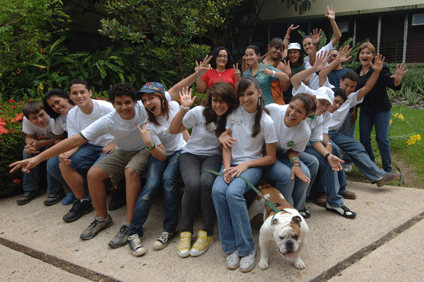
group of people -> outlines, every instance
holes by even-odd
[[[233,64],[230,52],[224,47],[217,48],[201,62],[196,64],[195,72],[166,91],[161,83],[148,82],[138,91],[128,83],[119,83],[108,91],[109,102],[93,99],[89,83],[78,78],[69,83],[69,94],[61,89],[52,89],[46,93],[43,102],[30,102],[24,106],[23,132],[27,134],[23,160],[11,164],[11,172],[21,168],[24,173],[23,185],[24,193],[17,204],[26,204],[38,194],[39,185],[38,164],[47,160],[47,185],[48,197],[44,203],[50,205],[57,203],[66,195],[73,207],[62,219],[66,222],[72,222],[95,209],[96,215],[93,222],[80,234],[81,239],[88,241],[113,223],[106,204],[106,190],[118,188],[121,180],[125,180],[126,218],[119,231],[108,245],[115,249],[128,243],[132,254],[139,257],[148,251],[142,244],[143,228],[155,197],[162,189],[165,213],[162,232],[152,246],[159,250],[167,246],[175,234],[179,219],[179,207],[181,206],[181,229],[177,252],[180,257],[199,256],[206,252],[214,240],[214,227],[217,220],[222,250],[227,254],[226,267],[248,273],[255,265],[256,250],[249,221],[245,193],[262,179],[275,185],[289,203],[299,211],[304,218],[312,216],[305,206],[307,196],[330,211],[352,220],[357,215],[344,205],[344,199],[355,199],[357,194],[345,189],[347,185],[342,154],[346,155],[370,182],[380,187],[399,177],[398,173],[392,173],[388,132],[391,105],[385,87],[398,89],[406,69],[404,65],[398,66],[393,76],[372,44],[368,42],[359,47],[357,57],[362,66],[352,72],[341,65],[348,60],[351,49],[347,46],[336,51],[335,47],[341,36],[335,20],[335,10],[328,7],[328,17],[333,28],[334,37],[327,45],[317,51],[321,31],[315,30],[301,42],[306,55],[303,59],[301,43],[289,43],[290,33],[298,27],[290,26],[284,39],[275,38],[269,43],[266,55],[262,56],[259,48],[253,45],[247,46],[240,70]],[[346,134],[345,127],[352,127],[350,110],[360,105],[361,142],[356,141],[351,134]],[[370,139],[371,129],[376,128],[377,140],[383,161],[383,170],[375,164]],[[203,217],[203,225],[193,245],[193,223],[199,208]],[[194,107],[196,100],[189,86],[197,81],[197,92],[208,92],[204,102]],[[181,203],[179,196],[180,176],[184,187]]]

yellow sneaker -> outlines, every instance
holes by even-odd
[[[191,239],[191,235],[193,235],[189,232],[187,231],[185,232],[181,232],[180,235],[180,240],[178,246],[178,255],[183,258],[187,257],[190,255]]]
[[[198,233],[198,238],[197,240],[193,246],[190,251],[190,256],[194,256],[193,257],[199,256],[206,252],[214,240],[212,236],[207,237],[207,232],[202,230],[201,229]]]

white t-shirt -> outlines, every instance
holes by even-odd
[[[52,129],[55,125],[55,120],[49,117],[49,122],[46,127],[42,128],[37,126],[30,121],[25,117],[23,119],[22,127],[22,131],[26,134],[34,135],[35,134],[46,137],[50,139],[54,137],[54,132],[53,134]],[[58,134],[59,135],[63,133],[63,130],[62,133]]]
[[[320,116],[312,115],[314,116],[309,117],[305,119],[305,122],[309,127],[311,131],[311,136],[309,141],[313,143],[318,142],[322,142],[323,140],[323,119],[322,115]]]
[[[205,107],[203,106],[197,106],[192,109],[186,113],[181,123],[187,128],[192,128],[191,136],[187,143],[183,148],[183,153],[190,153],[196,155],[207,156],[218,155],[222,154],[219,148],[219,143],[218,139],[215,134],[215,131],[217,127],[215,123],[211,123],[205,126],[206,120],[203,114]]]
[[[77,134],[97,120],[103,116],[115,111],[111,103],[106,101],[100,100],[93,100],[93,110],[91,114],[84,114],[81,109],[77,105],[68,111],[67,118],[67,122],[68,136],[72,136]],[[113,141],[113,136],[109,134],[107,134],[100,136],[94,140],[90,140],[89,143],[94,145],[101,146],[105,146]]]
[[[324,133],[328,134],[330,121],[332,120],[332,114],[329,112],[327,111],[322,114],[323,120],[323,133]]]
[[[347,115],[348,115],[350,108],[355,106],[363,102],[363,98],[359,101],[357,101],[357,97],[359,93],[359,90],[350,94],[345,102],[340,107],[337,111],[333,112],[331,122],[330,120],[329,127],[328,127],[330,131],[339,131],[342,126]]]
[[[252,132],[255,121],[255,117],[256,113],[250,113],[246,112],[243,106],[239,106],[236,110],[227,117],[226,128],[231,127],[232,133],[232,137],[238,141],[232,146],[231,152],[232,156],[232,165],[238,165],[251,160],[255,160],[263,157],[263,148],[264,144],[274,143],[278,143],[278,138],[276,135],[273,122],[270,116],[263,111],[260,124],[261,126],[261,132],[254,138],[252,136]]]
[[[314,90],[307,86],[302,82],[301,81],[301,85],[296,90],[293,86],[292,95],[295,96],[300,93],[308,94],[311,95],[315,95],[315,90]]]
[[[147,120],[147,115],[140,101],[141,106],[135,106],[135,115],[133,119],[127,120],[122,119],[116,111],[102,117],[80,132],[88,140],[95,140],[101,136],[108,133],[112,135],[117,149],[124,151],[139,151],[146,146],[142,140],[140,133],[135,124],[143,127]]]
[[[285,150],[291,149],[297,152],[303,152],[310,138],[311,132],[307,124],[303,121],[296,125],[292,127],[287,127],[284,122],[284,118],[288,107],[288,105],[284,105],[284,106],[273,103],[265,106],[269,111],[272,119],[274,123],[275,131],[277,135],[278,139],[277,148]]]
[[[55,119],[55,125],[53,129],[52,127],[52,132],[57,135],[61,135],[63,132],[67,131],[66,115],[61,115]]]
[[[165,116],[156,117],[156,119],[160,125],[156,125],[150,122],[147,123],[146,128],[148,130],[151,132],[152,139],[155,143],[157,145],[163,144],[166,150],[166,154],[167,156],[171,155],[179,150],[184,146],[186,142],[183,138],[182,133],[176,134],[169,134],[169,127],[172,120],[179,110],[179,105],[176,101],[172,101],[168,103],[170,107],[169,116],[167,120]]]
[[[312,89],[315,90],[319,88],[319,76],[315,73],[314,73],[311,78],[308,82],[308,86]],[[334,49],[334,47],[332,44],[332,39],[328,44],[321,48],[316,54],[317,56],[323,52],[327,51],[327,55],[325,58],[325,60],[328,56],[328,53],[329,51]],[[305,70],[313,66],[310,63],[310,57],[309,55],[304,58],[304,64]]]

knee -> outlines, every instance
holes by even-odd
[[[137,172],[132,168],[129,168],[125,169],[125,179],[128,180],[134,180],[138,181],[139,180],[139,176]]]
[[[89,171],[87,173],[87,181],[89,182],[96,181],[103,181],[108,178],[108,176],[104,170],[98,167],[91,167]]]

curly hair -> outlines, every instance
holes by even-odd
[[[129,83],[118,83],[110,88],[108,91],[108,97],[110,102],[114,104],[115,97],[119,97],[128,96],[135,102],[137,101],[136,92],[138,91]]]

